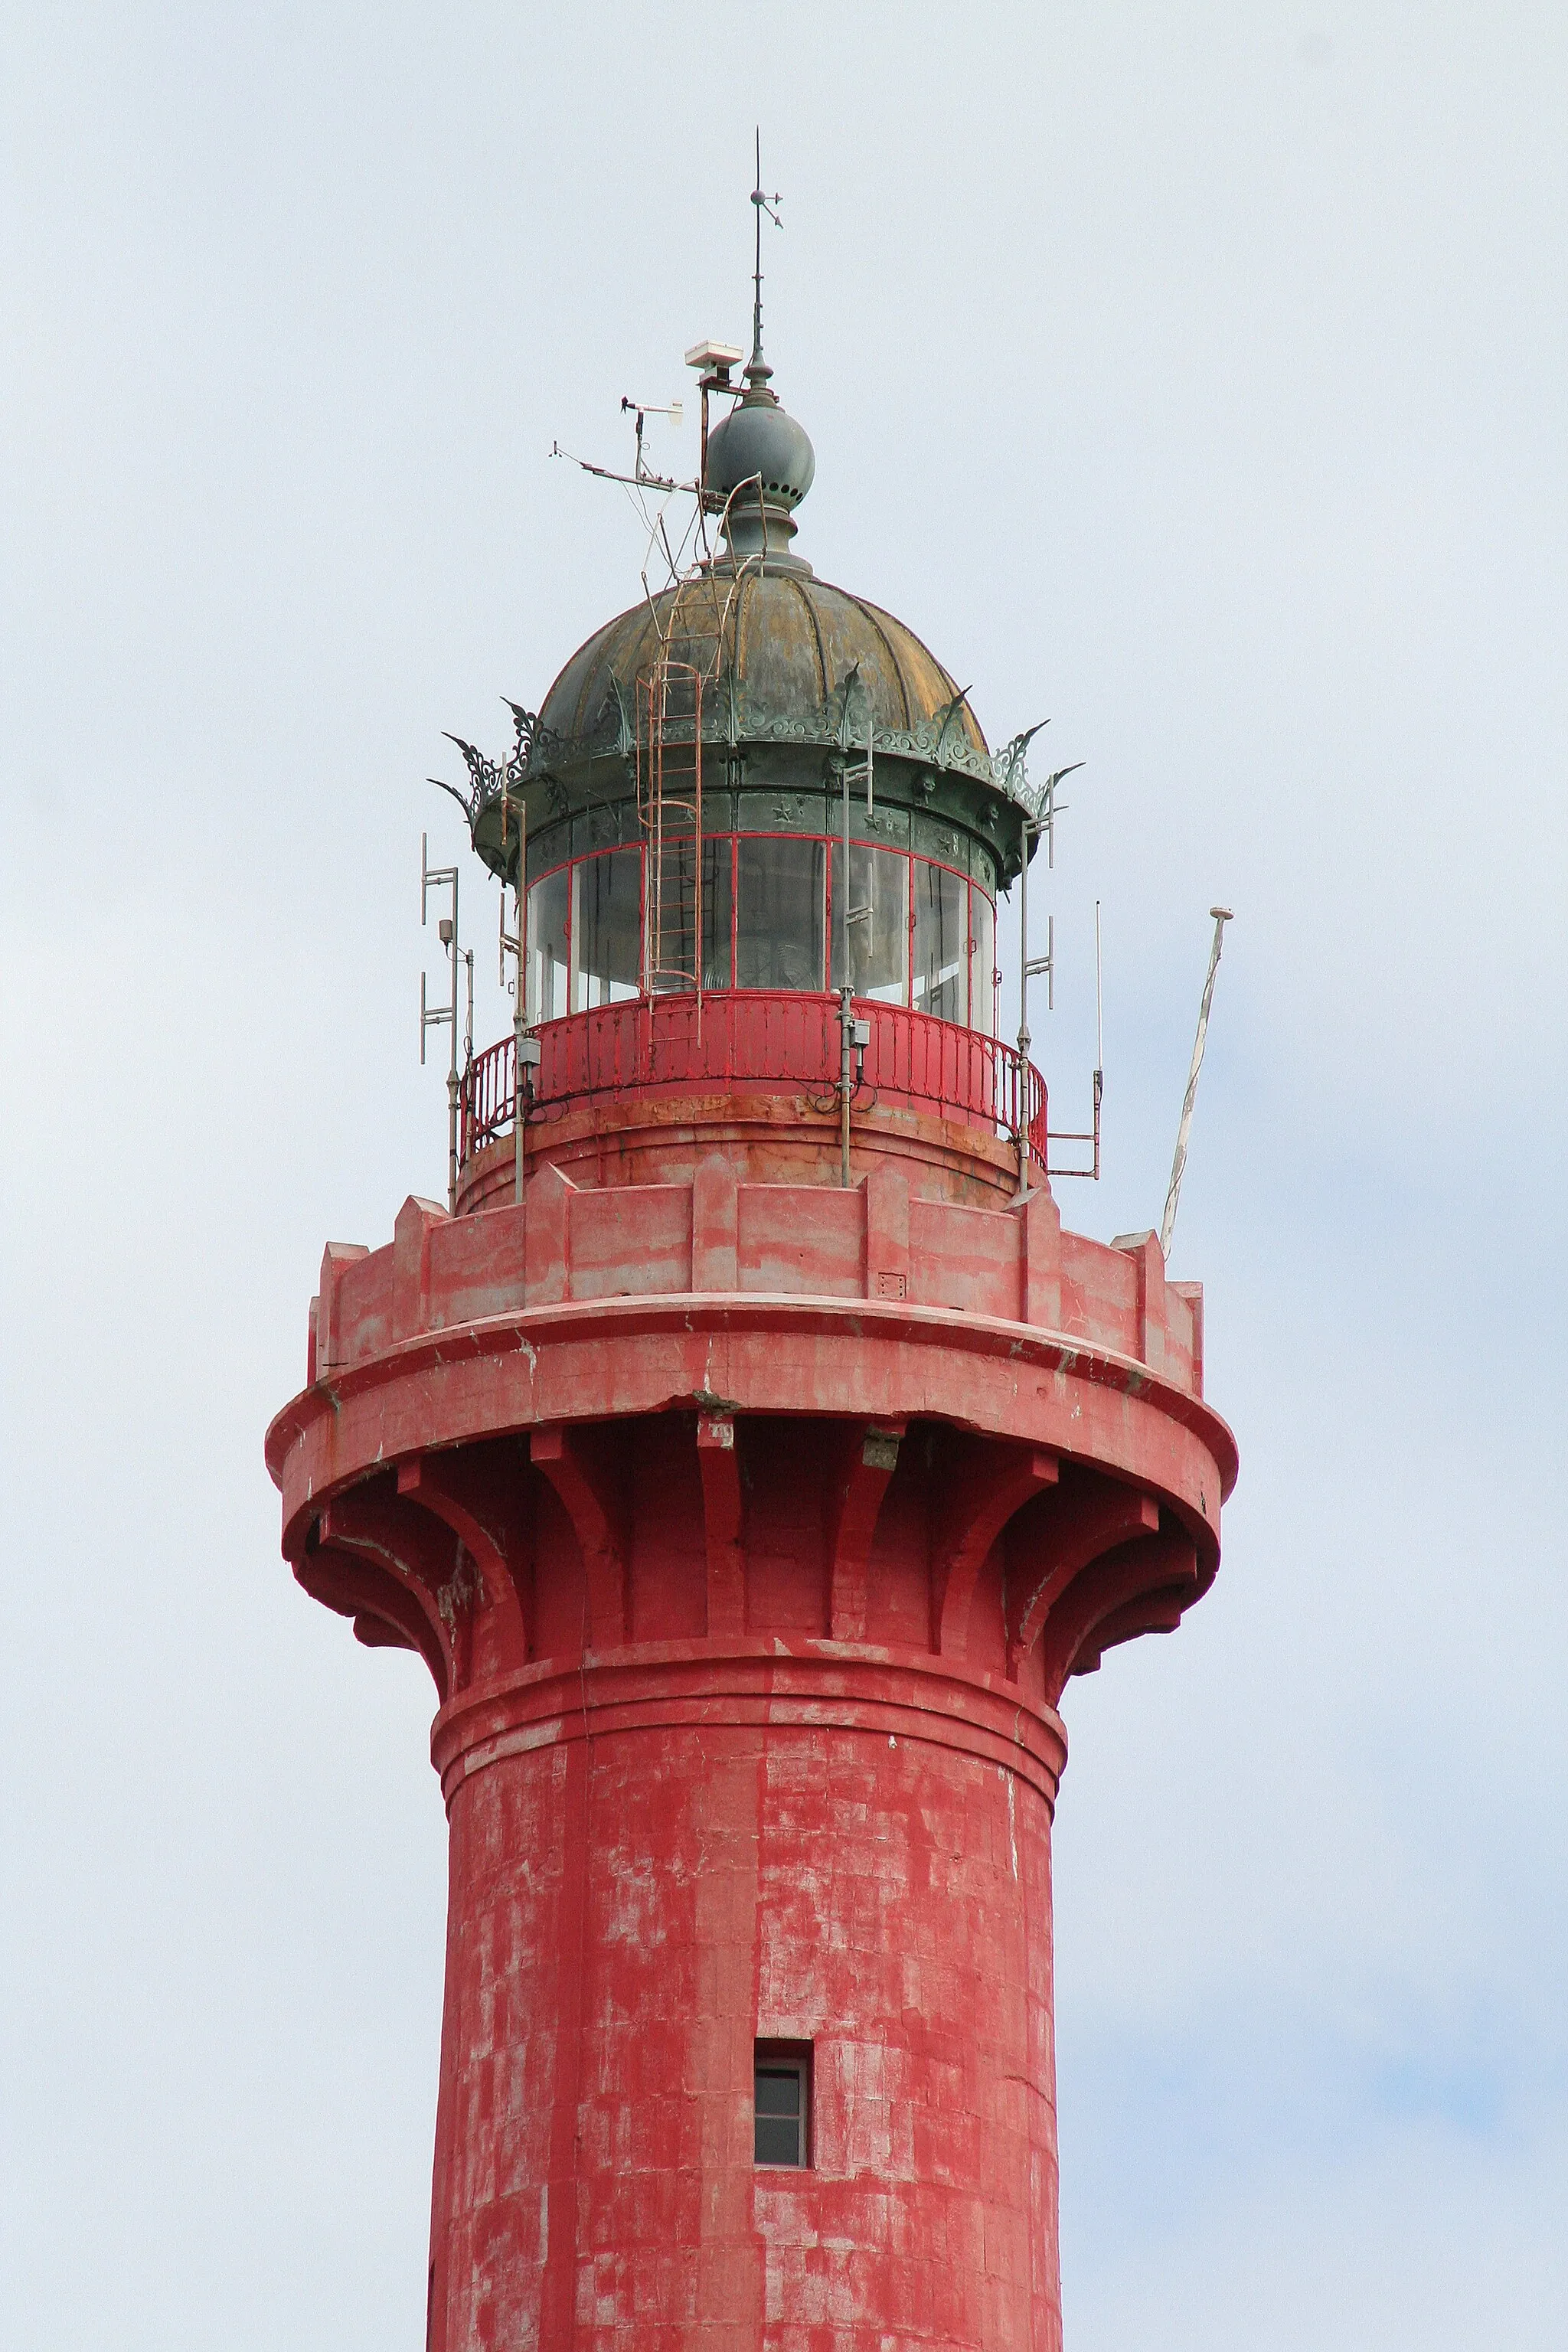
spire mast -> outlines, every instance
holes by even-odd
[[[755,136],[755,164],[756,181],[751,198],[755,213],[754,233],[753,310],[753,350],[745,373],[752,389],[763,389],[772,373],[763,360],[762,339],[762,310],[761,226],[764,212],[776,227],[783,227],[776,207],[783,199],[777,191],[770,197],[763,191],[761,170],[759,125]]]

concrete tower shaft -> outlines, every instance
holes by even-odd
[[[326,1252],[309,1384],[268,1435],[296,1576],[369,1641],[419,1648],[441,1696],[432,1743],[451,1821],[450,1920],[432,2237],[433,2352],[516,2345],[795,2346],[1058,2346],[1049,1827],[1066,1749],[1059,1694],[1117,1641],[1172,1626],[1215,1574],[1219,1506],[1236,1468],[1229,1434],[1202,1402],[1202,1305],[1194,1286],[1166,1284],[1153,1236],[1110,1248],[1063,1233],[1047,1191],[1018,1206],[955,1203],[925,1173],[962,1136],[910,1136],[916,1180],[881,1156],[855,1185],[748,1181],[749,1156],[682,1139],[637,1183],[576,1186],[541,1154],[521,1203],[456,1216],[410,1199],[383,1250]],[[759,2167],[753,2145],[757,2053],[773,2045],[808,2068],[808,2162]]]

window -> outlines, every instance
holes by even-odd
[[[970,1024],[988,1035],[995,1034],[995,1002],[996,989],[994,911],[990,900],[979,887],[972,885],[970,892],[972,950],[971,954]]]
[[[695,844],[691,838],[666,840],[659,866],[638,843],[592,854],[542,876],[528,892],[527,1020],[533,1024],[652,994],[691,990],[699,980],[704,991],[750,990],[818,992],[843,985],[847,933],[847,976],[855,996],[890,1005],[909,1005],[942,1020],[995,1034],[995,912],[990,898],[960,873],[900,850],[852,842],[846,894],[843,844],[798,835],[708,835],[701,845],[700,960]]]
[[[734,838],[721,837],[703,843],[703,988],[727,990],[733,986],[733,898],[732,877]]]
[[[756,2045],[754,2073],[754,2162],[759,2166],[806,2168],[810,2161],[810,2103],[812,2058],[811,2044],[760,2042]]]
[[[850,982],[855,995],[900,1005],[908,1002],[910,858],[900,852],[851,843],[849,908],[841,906],[844,850],[840,841],[833,845],[831,872],[832,903],[831,985],[836,989],[843,985],[841,927],[847,910]]]
[[[528,893],[529,977],[526,1011],[531,1024],[563,1017],[568,1012],[568,916],[570,868],[563,866],[532,885]]]
[[[824,988],[825,845],[822,841],[778,835],[742,835],[738,842],[737,919],[737,984],[743,989],[820,991]]]
[[[641,852],[636,845],[588,857],[574,866],[576,887],[573,941],[574,1009],[579,1011],[636,997],[639,992],[641,950]]]
[[[916,1008],[937,1017],[962,1024],[967,1019],[968,886],[963,877],[950,869],[918,858],[914,863],[914,968],[912,1000]]]
[[[667,840],[661,856],[662,884],[657,908],[649,908],[650,960],[653,967],[652,986],[655,993],[692,987],[694,976],[693,939],[695,919],[693,842]],[[721,836],[704,839],[702,847],[701,912],[703,989],[729,989],[731,985],[732,893],[731,888],[732,838]],[[657,919],[659,937],[652,937]]]

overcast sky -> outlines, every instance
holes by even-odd
[[[550,459],[551,443],[624,462],[621,395],[665,402],[681,391],[683,350],[745,331],[753,123],[784,234],[768,233],[769,349],[818,453],[798,544],[820,572],[891,607],[933,646],[996,742],[1047,713],[1057,761],[1085,761],[1046,891],[1058,919],[1057,1014],[1033,1020],[1058,1118],[1077,1125],[1092,1063],[1092,903],[1104,901],[1107,1181],[1059,1189],[1069,1223],[1108,1236],[1158,1223],[1206,952],[1211,901],[1233,908],[1173,1270],[1206,1283],[1210,1395],[1237,1429],[1242,1475],[1212,1597],[1174,1638],[1119,1652],[1068,1690],[1071,1759],[1057,1832],[1063,2251],[1068,2352],[1555,2352],[1568,2338],[1568,1926],[1563,1700],[1564,721],[1568,721],[1568,24],[1560,6],[6,8],[0,155],[4,245],[4,2335],[16,2352],[417,2352],[443,1963],[444,1839],[426,1679],[412,1658],[369,1652],[296,1591],[260,1454],[269,1414],[300,1385],[307,1307],[325,1239],[380,1244],[406,1192],[439,1192],[445,1150],[440,1074],[416,1064],[420,828],[458,847],[460,820],[428,785],[447,728],[499,747],[604,618],[636,599],[642,546],[621,494]],[[475,868],[466,914],[484,973],[493,904]]]

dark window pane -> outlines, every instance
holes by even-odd
[[[824,931],[826,863],[822,842],[764,835],[741,837],[738,846],[737,940],[738,986],[753,989],[822,991],[825,985]]]
[[[577,892],[574,941],[574,1010],[580,1010],[632,998],[638,994],[641,952],[641,851],[632,846],[584,859],[574,867]]]
[[[754,2091],[754,2158],[758,2164],[811,2164],[811,2044],[807,2042],[759,2042],[752,2077]]]
[[[648,927],[650,990],[655,992],[692,988],[695,984],[696,870],[692,839],[671,839],[667,835],[657,856],[650,847]]]
[[[786,2071],[772,2072],[758,2070],[755,2079],[756,2109],[760,2116],[797,2117],[800,2110],[800,2077],[797,2070],[792,2068]]]
[[[696,908],[694,843],[689,839],[666,840],[660,863],[658,891],[649,910],[649,931],[655,966],[651,985],[656,992],[691,988],[694,984]],[[703,844],[701,881],[702,983],[705,990],[731,987],[731,837],[706,838]]]
[[[801,2163],[799,2149],[799,2123],[797,2118],[769,2117],[759,2114],[755,2121],[754,2161],[759,2164],[799,2167]]]
[[[732,938],[732,876],[733,837],[726,836],[705,841],[703,852],[703,984],[706,989],[729,989],[732,984],[731,958]]]
[[[760,2063],[755,2067],[754,2160],[759,2164],[803,2167],[805,2162],[805,2069],[799,2064],[769,2066]]]

